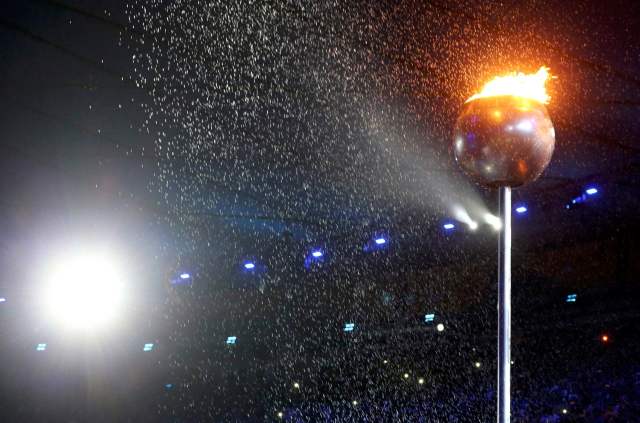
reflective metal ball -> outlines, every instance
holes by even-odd
[[[537,179],[548,165],[555,147],[555,133],[545,105],[537,101],[513,96],[498,96],[475,99],[465,103],[455,125],[453,149],[456,160],[465,173],[478,183],[488,187],[498,187],[502,186],[517,187]]]

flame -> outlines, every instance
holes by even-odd
[[[485,84],[481,92],[475,94],[466,101],[468,102],[480,98],[500,96],[514,96],[534,100],[547,105],[550,101],[550,97],[546,91],[545,86],[546,81],[550,78],[549,68],[542,66],[535,74],[526,74],[519,72],[514,72],[510,74],[496,77],[492,80]]]

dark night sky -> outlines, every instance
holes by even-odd
[[[134,87],[131,54],[120,32],[127,23],[123,2],[64,2],[44,1],[10,2],[3,8],[1,25],[2,45],[2,140],[3,149],[2,180],[5,240],[6,252],[25,229],[33,234],[71,224],[70,232],[77,222],[96,227],[113,224],[124,227],[138,219],[147,220],[159,212],[156,195],[148,190],[157,163],[151,137],[141,131],[144,115],[140,106],[146,99],[144,91]],[[529,189],[536,195],[558,180],[576,190],[592,176],[612,180],[619,177],[633,181],[635,177],[627,174],[637,165],[637,149],[634,145],[638,132],[636,99],[640,82],[635,75],[639,59],[634,35],[637,31],[636,8],[624,2],[573,6],[566,2],[549,2],[489,9],[498,21],[508,21],[509,15],[499,17],[499,13],[540,13],[542,22],[550,21],[561,12],[573,13],[563,18],[567,23],[548,24],[573,45],[560,44],[566,51],[557,51],[558,63],[552,63],[565,87],[558,95],[558,102],[577,99],[585,101],[591,94],[598,100],[579,108],[563,104],[563,121],[556,123],[559,139],[555,157],[543,183]],[[570,117],[578,118],[568,126],[563,122]],[[463,16],[474,14],[451,7]],[[114,224],[113,212],[122,217]],[[95,217],[101,215],[106,219],[100,224]],[[631,148],[619,148],[615,144],[623,144]],[[559,34],[549,33],[552,39]]]

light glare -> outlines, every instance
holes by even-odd
[[[102,254],[80,255],[75,258],[59,261],[51,268],[46,276],[45,288],[43,293],[46,309],[49,313],[51,318],[59,322],[67,329],[97,329],[116,319],[119,315],[124,296],[124,282],[121,272],[114,260]]]

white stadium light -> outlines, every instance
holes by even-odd
[[[44,282],[43,299],[44,305],[50,319],[62,325],[64,329],[83,330],[96,330],[101,328],[119,317],[124,297],[125,283],[117,262],[103,254],[88,254],[84,253],[70,258],[57,260],[47,271],[43,276]]]
[[[491,226],[492,226],[494,230],[499,231],[502,227],[502,222],[500,218],[490,213],[485,213],[484,218],[485,222]]]

